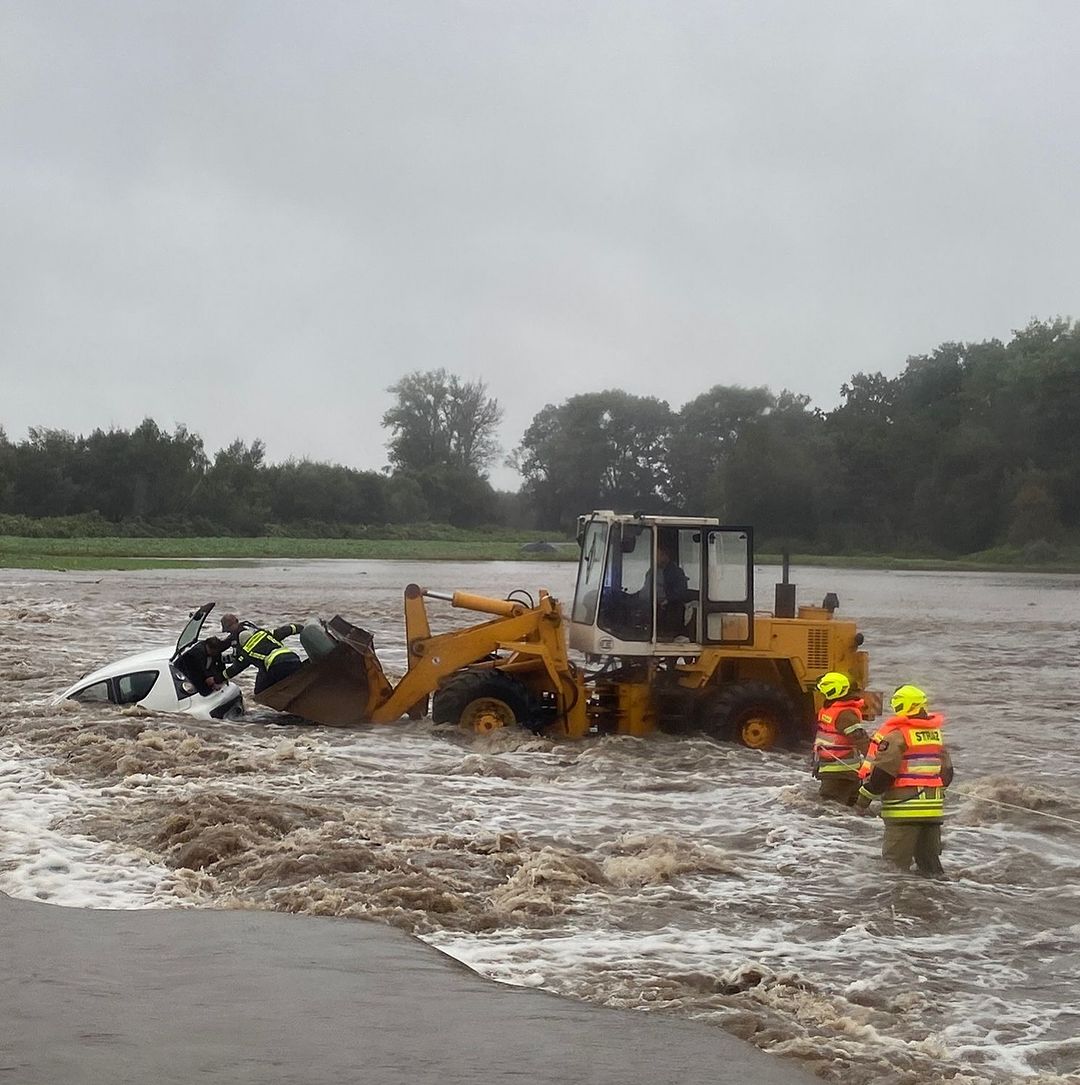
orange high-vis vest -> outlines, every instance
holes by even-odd
[[[941,714],[933,713],[924,718],[915,718],[894,716],[887,720],[873,736],[860,772],[860,778],[867,779],[873,770],[873,760],[879,746],[891,734],[898,734],[903,740],[905,748],[897,775],[893,779],[891,787],[940,788],[944,786],[942,777],[943,745],[940,731],[945,719]]]
[[[814,742],[814,756],[818,772],[855,772],[860,770],[861,756],[850,734],[839,731],[836,726],[836,721],[845,711],[852,711],[862,720],[864,701],[860,698],[849,698],[831,702],[820,709],[817,720],[818,726]]]

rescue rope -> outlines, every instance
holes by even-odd
[[[1064,822],[1080,828],[1080,821],[1059,815],[990,798],[968,794],[964,794],[963,797],[972,801],[988,803],[1002,807]]]

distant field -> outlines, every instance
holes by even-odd
[[[0,536],[0,567],[64,569],[125,569],[204,566],[208,563],[230,565],[250,559],[283,558],[313,559],[466,560],[577,560],[577,547],[557,544],[554,552],[533,553],[522,550],[522,542],[481,537],[461,540],[377,540],[258,538],[79,538],[47,539]]]
[[[305,559],[454,560],[501,560],[576,561],[578,552],[573,542],[553,541],[554,551],[536,553],[521,550],[528,536],[502,540],[478,533],[472,537],[444,540],[360,540],[263,537],[141,538],[120,537],[42,538],[0,536],[0,567],[86,570],[194,567],[240,564],[247,560],[284,558]],[[793,554],[791,560],[795,565],[911,570],[1080,572],[1080,558],[1071,552],[1054,561],[1034,563],[1021,561],[1018,554],[990,552],[964,559],[896,557],[887,555],[835,556]],[[758,564],[779,564],[779,554],[758,553]]]
[[[1054,560],[1034,562],[1023,560],[1021,556],[1004,555],[1000,557],[977,555],[953,559],[939,558],[901,557],[889,555],[828,556],[816,555],[791,555],[791,562],[795,565],[888,570],[977,572],[982,571],[1003,572],[1080,573],[1080,556],[1069,555]],[[779,555],[758,555],[757,561],[764,564],[780,564]]]

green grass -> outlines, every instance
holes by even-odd
[[[535,536],[507,532],[510,537],[462,533],[454,539],[322,539],[271,537],[248,538],[217,537],[147,538],[121,537],[39,538],[0,535],[0,567],[73,570],[114,570],[234,566],[250,559],[363,559],[435,561],[459,560],[504,560],[577,561],[577,547],[558,542],[553,553],[523,553],[521,543]],[[1032,561],[1018,548],[1002,548],[958,559],[879,555],[831,556],[794,554],[791,559],[794,566],[908,570],[1080,572],[1080,552],[1068,548],[1050,560]],[[758,553],[759,564],[780,564],[778,554]]]
[[[202,567],[206,565],[233,565],[248,559],[298,558],[303,559],[345,558],[437,561],[442,560],[577,560],[577,547],[561,547],[553,553],[536,554],[523,552],[519,541],[485,537],[451,540],[377,540],[262,538],[61,538],[47,539],[0,536],[0,567],[70,569],[127,569],[169,567]]]
[[[998,556],[993,551],[959,558],[898,556],[894,555],[811,555],[791,554],[790,561],[792,566],[814,566],[876,570],[920,571],[1080,573],[1080,555],[1064,556],[1054,560],[1033,562],[1011,554]],[[781,556],[776,554],[757,554],[756,561],[760,564],[781,564]]]

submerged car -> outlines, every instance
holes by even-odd
[[[244,709],[242,690],[230,681],[207,693],[200,692],[199,676],[191,671],[196,662],[188,651],[196,645],[204,623],[215,603],[208,603],[193,613],[174,646],[163,646],[125,657],[87,674],[57,698],[55,704],[68,699],[86,703],[132,704],[152,711],[178,713],[209,720],[240,717]]]

